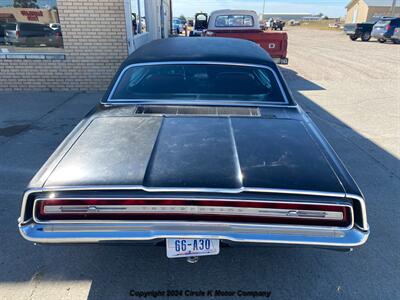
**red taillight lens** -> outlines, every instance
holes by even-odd
[[[35,203],[35,218],[39,221],[76,220],[82,221],[89,220],[128,220],[132,221],[143,220],[163,221],[161,220],[186,221],[238,222],[272,224],[286,224],[332,226],[348,227],[352,222],[352,212],[349,206],[301,203],[290,203],[255,201],[229,200],[197,200],[175,199],[87,199],[83,200],[77,199],[38,199]]]
[[[16,31],[16,37],[19,38],[20,36],[20,31]]]
[[[386,27],[386,31],[389,31],[391,29],[391,25],[387,25]]]

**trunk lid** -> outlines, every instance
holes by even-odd
[[[226,189],[259,188],[320,191],[344,193],[343,187],[317,143],[301,121],[288,119],[270,119],[257,116],[245,117],[175,116],[171,117],[155,116],[119,117],[95,118],[59,162],[45,182],[44,187],[73,186],[122,185],[141,186],[152,188],[205,188]]]

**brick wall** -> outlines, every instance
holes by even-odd
[[[0,59],[0,90],[105,90],[120,63],[127,57],[128,53],[125,24],[124,0],[57,0],[64,41],[64,48],[65,60],[15,59]]]

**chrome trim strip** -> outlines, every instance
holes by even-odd
[[[242,102],[237,102],[217,100],[213,101],[209,100],[197,101],[196,100],[190,101],[179,100],[179,102],[171,100],[138,100],[120,99],[123,101],[103,102],[99,102],[103,105],[107,107],[116,106],[139,105],[165,105],[188,106],[213,106],[246,107],[251,107],[280,108],[286,108],[297,109],[299,106],[296,104],[285,104],[281,105],[275,104],[268,104],[257,102],[252,102],[248,103]]]
[[[367,221],[366,204],[364,198],[358,195],[352,194],[347,194],[346,196],[347,198],[355,200],[359,202],[361,208],[362,218],[363,223],[361,227],[360,228],[361,230],[368,231],[370,230],[369,225]]]
[[[347,227],[324,226],[306,225],[276,225],[272,224],[267,226],[294,227],[295,228],[318,228],[322,229],[331,228],[335,228],[338,230],[348,230],[354,227],[354,214],[353,207],[350,205],[339,203],[328,204],[326,203],[304,202],[287,201],[283,201],[279,203],[294,204],[314,205],[327,206],[332,206],[349,207],[351,216],[351,224]],[[33,221],[38,224],[58,224],[81,223],[101,223],[108,224],[128,222],[133,224],[138,223],[142,223],[142,221],[116,221],[112,220],[106,221],[86,220],[83,222],[80,220],[72,220],[50,221],[45,221],[37,219],[35,213],[33,213]],[[278,203],[274,201],[256,200],[237,199],[239,200],[229,199],[222,199],[222,198],[218,201],[223,201],[232,202],[236,201],[241,202],[266,203]],[[180,197],[181,198],[173,197],[164,197],[152,198],[134,198],[137,200],[158,200],[162,199],[177,200],[181,200],[186,198]],[[89,199],[96,200],[123,200],[130,199],[125,197],[119,198],[108,198],[104,197],[100,198],[92,197]],[[51,200],[48,198],[36,198],[33,207],[33,212],[36,212],[36,207],[38,202],[46,200]],[[64,198],[59,199],[66,200],[86,200],[89,198],[68,197]],[[216,199],[203,199],[194,198],[193,201],[211,201]],[[154,221],[151,223],[164,223],[164,221]],[[171,223],[179,223],[179,221],[171,221]],[[222,224],[232,224],[228,222]],[[266,226],[265,224],[259,224],[262,226]],[[249,223],[243,223],[244,226]],[[57,200],[56,196],[53,200]]]
[[[366,242],[369,233],[354,228],[350,230],[307,228],[291,228],[275,226],[258,226],[238,224],[234,224],[176,223],[167,222],[154,224],[154,223],[143,222],[135,224],[59,224],[29,224],[19,227],[21,235],[27,240],[40,243],[94,243],[112,241],[147,241],[160,240],[168,238],[203,238],[216,239],[242,243],[274,244],[320,246],[343,248],[350,248],[362,245]]]
[[[114,101],[119,102],[124,101],[124,99],[112,99],[116,89],[122,78],[129,69],[140,66],[168,65],[201,65],[199,64],[208,65],[224,65],[235,66],[252,67],[268,69],[270,71],[271,71],[277,82],[285,102],[267,102],[273,104],[282,104],[281,108],[290,103],[288,99],[287,95],[284,90],[281,82],[274,69],[270,67],[265,65],[253,64],[239,63],[227,62],[205,61],[172,61],[170,62],[158,62],[142,63],[132,64],[124,68],[119,75],[106,101],[102,101],[99,103],[106,104],[112,104]],[[130,99],[129,102],[134,103],[134,99]],[[180,103],[178,100],[173,103]],[[186,102],[191,102],[190,100]],[[251,101],[247,103],[252,103]]]
[[[169,205],[57,205],[48,205],[44,207],[44,214],[68,214],[72,213],[79,214],[105,214],[114,214],[129,213],[133,214],[154,213],[172,214],[219,215],[242,216],[260,216],[286,218],[292,218],[338,220],[343,220],[343,212],[327,211],[320,211],[312,210],[260,208],[241,208],[225,206],[218,207],[210,206]]]

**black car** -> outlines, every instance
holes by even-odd
[[[400,27],[400,18],[396,17],[398,18],[386,18],[382,19],[375,24],[372,31],[372,37],[376,38],[379,42],[383,43],[387,41],[387,40],[391,40],[395,43],[398,43],[396,39],[392,39],[395,34],[395,30]]]
[[[371,33],[373,29],[374,26],[379,19],[375,19],[367,22],[361,23],[353,23],[345,24],[344,27],[344,31],[349,37],[352,41],[356,41],[359,37],[363,41],[369,41],[371,37]]]
[[[4,44],[5,42],[5,31],[6,23],[4,23],[0,22],[0,44]]]
[[[241,39],[200,37],[191,39],[175,38],[153,41],[135,51],[121,66],[100,104],[76,127],[35,176],[24,193],[19,229],[23,237],[30,241],[40,243],[147,243],[151,245],[166,245],[166,255],[171,258],[218,255],[221,245],[276,245],[321,247],[347,250],[365,243],[369,234],[365,203],[363,195],[339,158],[310,118],[295,101],[279,69],[269,54],[255,43]]]

